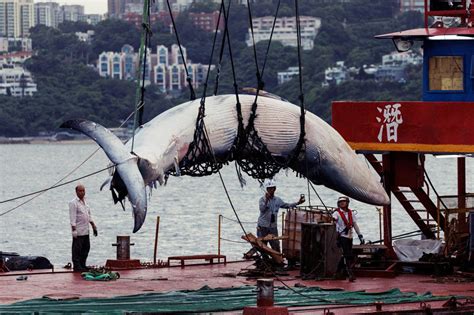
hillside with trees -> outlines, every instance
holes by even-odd
[[[0,136],[22,136],[55,131],[63,121],[73,118],[84,118],[96,121],[109,127],[116,127],[134,110],[136,86],[133,82],[101,78],[92,66],[102,51],[119,51],[124,44],[130,44],[138,51],[141,30],[130,24],[120,20],[108,19],[94,26],[83,23],[64,23],[57,29],[40,26],[33,27],[31,34],[35,54],[26,64],[38,86],[38,92],[32,97],[17,98],[8,96],[0,96]],[[380,63],[382,55],[392,52],[394,48],[390,41],[374,39],[374,35],[422,26],[421,13],[411,12],[399,14],[394,0],[372,0],[369,7],[365,0],[358,0],[347,3],[339,3],[316,1],[300,1],[300,13],[322,18],[322,25],[313,50],[302,52],[303,75],[305,102],[308,109],[329,121],[331,101],[338,100],[418,100],[421,96],[421,76],[419,67],[408,67],[408,83],[379,82],[369,79],[354,80],[337,85],[325,87],[321,86],[326,68],[334,65],[336,61],[343,60],[350,66],[360,67],[366,65]],[[253,48],[244,44],[249,22],[247,7],[234,5],[230,12],[230,37],[238,87],[256,87],[256,74]],[[282,85],[277,85],[277,72],[298,64],[297,49],[273,41],[268,55],[264,74],[265,90],[283,97],[298,105],[299,83],[297,78]],[[179,15],[176,20],[179,37],[192,61],[208,64],[212,46],[213,34],[197,30],[188,17],[189,12],[212,11],[215,5],[210,3],[198,3]],[[146,93],[145,120],[189,99],[189,91],[184,91],[178,99],[162,93],[154,86],[148,86]],[[229,53],[225,48],[219,85],[219,93],[233,93],[233,84]],[[158,44],[169,45],[176,43],[176,36],[169,33],[169,26],[157,24],[152,29],[151,47],[155,50]],[[252,6],[253,17],[274,15],[277,1],[263,0]],[[279,16],[294,16],[293,1],[283,0]],[[90,44],[78,40],[74,32],[92,30],[96,32]],[[260,42],[257,46],[259,65],[263,64],[268,43]],[[208,94],[214,90],[215,73],[211,73]],[[216,63],[219,55],[218,46],[212,63]],[[202,91],[197,90],[198,98]],[[219,47],[222,40],[218,38]]]

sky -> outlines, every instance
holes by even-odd
[[[76,4],[83,5],[85,8],[85,13],[88,14],[105,14],[107,11],[107,0],[36,0],[33,2],[47,2],[51,1],[59,3],[61,5],[67,4],[68,5]]]

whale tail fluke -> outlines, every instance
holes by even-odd
[[[115,195],[114,202],[122,202],[127,195],[132,205],[134,218],[134,233],[140,229],[144,222],[147,210],[147,202],[145,184],[138,167],[138,157],[130,153],[126,148],[122,141],[106,128],[94,122],[80,119],[68,120],[59,127],[64,128],[69,128],[80,132],[86,135],[92,139],[102,148],[109,159],[117,166],[111,182],[111,189],[119,194]]]

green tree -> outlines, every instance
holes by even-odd
[[[92,51],[96,57],[97,56],[104,51],[112,51],[119,52],[124,44],[132,45],[137,51],[140,45],[140,40],[141,30],[131,23],[116,19],[108,19],[103,21],[102,21],[96,25],[94,39],[92,45]]]
[[[26,64],[38,85],[38,92],[32,97],[17,98],[0,95],[0,135],[15,136],[34,135],[41,131],[54,131],[66,119],[84,118],[94,120],[108,127],[116,127],[134,110],[136,86],[134,82],[101,78],[88,64],[93,64],[102,51],[119,51],[124,44],[130,44],[137,50],[140,44],[141,29],[132,24],[119,20],[110,19],[93,26],[82,23],[63,23],[58,30],[39,25],[30,30],[35,54]],[[357,80],[322,88],[325,70],[339,60],[344,60],[348,66],[360,67],[364,64],[380,63],[382,55],[394,51],[391,41],[374,39],[374,35],[423,26],[421,13],[411,12],[399,14],[393,0],[354,0],[346,3],[327,1],[300,1],[300,14],[321,17],[322,26],[314,44],[314,49],[301,53],[304,98],[306,108],[330,122],[332,101],[345,99],[356,100],[419,100],[421,96],[421,66],[411,66],[406,69],[407,83],[387,82],[376,82],[362,71],[357,76]],[[229,21],[230,37],[238,87],[257,87],[257,82],[253,47],[248,47],[245,41],[248,33],[249,20],[247,7],[232,3]],[[298,65],[297,49],[293,47],[285,47],[274,40],[269,50],[264,73],[265,90],[283,97],[299,105],[300,86],[298,77],[282,85],[277,84],[277,72]],[[189,12],[205,11],[210,12],[216,9],[215,4],[205,2],[193,4],[187,12],[182,12],[176,20],[180,39],[192,61],[207,64],[211,53],[213,34],[198,30],[189,19]],[[145,121],[174,106],[189,99],[189,92],[186,88],[177,99],[162,93],[156,86],[147,86],[145,96]],[[234,88],[229,49],[225,43],[218,93],[234,93]],[[152,27],[153,33],[151,44],[154,53],[156,46],[162,44],[169,47],[176,42],[175,34],[170,34],[169,24],[155,23]],[[253,17],[274,15],[278,0],[263,0],[250,3]],[[79,41],[75,35],[75,31],[84,31],[92,28],[96,32],[91,45]],[[279,16],[294,16],[294,0],[282,0]],[[256,45],[259,68],[262,72],[268,42],[261,42]],[[216,69],[211,73],[207,94],[213,94],[216,78]],[[223,32],[218,34],[213,63],[217,63]],[[202,96],[203,86],[197,89],[197,97]]]

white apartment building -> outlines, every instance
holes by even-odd
[[[38,2],[40,3],[35,3],[34,7],[35,13],[35,25],[43,25],[56,28],[58,25],[58,21],[60,13],[60,7],[58,3],[54,2]]]
[[[16,38],[0,37],[0,52],[9,52],[10,50],[28,52],[32,51],[32,40],[29,38]]]
[[[159,86],[162,92],[176,92],[182,90],[188,85],[186,71],[178,45],[173,44],[169,50],[166,46],[160,45],[157,47],[156,64],[153,69],[154,83]],[[187,71],[194,89],[198,87],[205,81],[208,69],[208,66],[199,63],[195,64],[187,58],[186,48],[182,47],[184,59],[186,60]],[[213,65],[210,70],[214,69]]]
[[[419,65],[423,63],[423,58],[421,55],[417,54],[412,51],[406,52],[395,52],[382,56],[382,65],[377,66],[377,70],[375,73],[375,78],[378,80],[383,80],[403,82],[405,79],[405,68],[409,65]]]
[[[420,65],[423,61],[423,56],[412,51],[406,52],[395,52],[382,56],[382,64],[368,66],[364,65],[362,68],[365,73],[372,76],[377,80],[382,81],[388,81],[405,82],[405,68],[409,65]],[[353,67],[349,68],[345,66],[344,61],[338,61],[334,67],[330,67],[325,70],[325,79],[321,86],[327,86],[332,83],[337,85],[354,77],[359,73],[360,69]]]
[[[325,70],[325,81],[323,82],[323,86],[326,86],[332,83],[336,84],[337,85],[345,81],[349,78],[349,72],[343,61],[337,61],[335,66],[334,67],[330,67]]]
[[[121,50],[121,52],[103,52],[99,55],[98,64],[99,76],[122,80],[135,80],[139,57],[131,45],[124,45]],[[151,52],[149,48],[147,51],[147,63],[145,71],[145,82],[147,85],[151,83],[150,78]]]
[[[277,72],[278,82],[279,85],[289,81],[293,79],[295,77],[299,75],[299,67],[290,67],[285,71]]]
[[[4,64],[0,66],[0,95],[7,95],[16,97],[31,96],[37,92],[37,85],[34,83],[30,72],[21,67],[14,65],[10,65]]]
[[[34,26],[34,5],[33,0],[0,0],[0,37],[24,37],[29,35],[29,29]]]
[[[412,51],[408,51],[406,52],[393,52],[389,54],[382,56],[382,65],[391,65],[395,66],[400,65],[406,65],[410,64],[417,65],[422,64],[423,60],[423,56]]]
[[[79,41],[85,42],[87,43],[91,43],[93,38],[95,34],[95,31],[91,30],[86,31],[88,32],[75,32],[75,34]]]
[[[272,41],[279,41],[285,46],[290,46],[297,47],[297,36],[296,21],[295,17],[280,17],[282,18],[277,18],[272,38]],[[314,40],[321,25],[321,19],[319,18],[307,16],[300,16],[301,40],[302,49],[307,50],[313,49],[314,45]],[[274,17],[268,16],[253,19],[253,24],[255,43],[262,41],[269,40],[274,20]],[[248,46],[252,46],[253,44],[251,29],[249,28],[246,42]]]
[[[147,60],[145,70],[145,84],[156,84],[163,93],[168,92],[178,92],[187,86],[187,80],[186,73],[179,49],[179,45],[172,45],[170,50],[169,48],[160,44],[156,49],[156,54],[152,54],[149,49],[147,53]],[[123,80],[135,80],[138,67],[139,58],[138,53],[134,52],[133,46],[128,45],[123,45],[121,52],[103,52],[100,54],[97,66],[100,76],[105,77]],[[194,87],[198,87],[205,80],[207,72],[207,66],[200,64],[193,64],[191,60],[187,59],[186,48],[182,47],[191,81]]]

